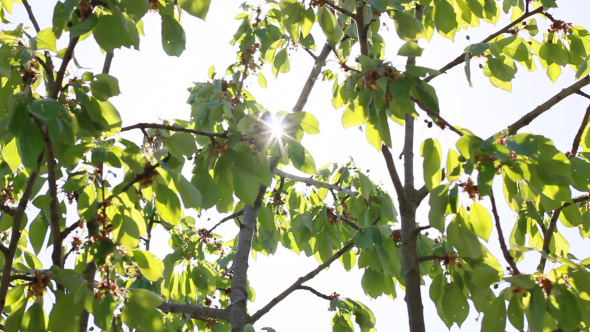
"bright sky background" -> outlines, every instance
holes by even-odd
[[[213,0],[206,22],[185,15],[181,20],[187,35],[187,49],[180,58],[166,56],[161,46],[159,15],[150,12],[143,20],[146,37],[141,39],[139,52],[131,50],[116,50],[111,72],[119,80],[121,95],[111,99],[121,114],[124,126],[140,122],[154,122],[174,118],[189,119],[188,90],[194,82],[207,80],[207,70],[213,64],[219,74],[235,59],[235,49],[229,43],[240,22],[233,19],[240,11],[239,6],[244,0]],[[520,66],[510,94],[493,87],[474,62],[472,66],[473,88],[469,88],[461,65],[432,81],[439,98],[442,115],[453,125],[467,128],[484,138],[502,129],[574,81],[573,72],[567,67],[554,85],[542,70],[530,74]],[[356,129],[342,130],[340,112],[334,110],[330,103],[332,82],[318,82],[304,110],[313,113],[320,121],[321,134],[304,138],[304,144],[314,157],[318,168],[329,162],[346,163],[351,155],[362,170],[370,169],[370,177],[389,192],[393,191],[382,156],[367,143],[363,133]],[[308,284],[327,295],[335,291],[343,298],[349,297],[367,304],[376,314],[378,331],[408,331],[406,308],[401,290],[395,302],[385,297],[375,300],[365,297],[359,282],[362,275],[359,271],[345,274],[339,263],[334,263],[329,271],[324,271]],[[252,314],[301,276],[317,266],[316,260],[280,249],[274,257],[258,256],[257,260],[250,263],[250,282],[256,292],[256,300],[248,306]],[[330,331],[332,313],[327,311],[329,303],[305,291],[298,291],[281,303],[255,325],[257,330],[269,325],[279,332],[312,331]],[[269,71],[264,72],[268,82],[268,89],[258,88],[255,77],[247,83],[247,88],[263,106],[272,111],[291,110],[311,69],[312,59],[303,51],[291,52],[291,72],[274,79]],[[588,101],[574,94],[521,131],[541,133],[552,139],[561,151],[568,151]],[[436,35],[417,64],[437,69],[455,58],[468,45],[482,39],[506,23],[501,21],[496,27],[482,23],[482,28],[472,32],[468,41],[464,31],[456,35],[454,43]],[[551,11],[555,18],[590,28],[590,0],[559,0],[563,8]],[[76,48],[76,57],[82,68],[78,69],[71,65],[70,72],[79,76],[86,71],[100,72],[104,58],[92,37]],[[416,164],[420,169],[419,145],[423,138],[433,137],[439,140],[443,148],[453,147],[457,137],[453,132],[425,127],[422,112],[416,129]],[[427,331],[447,331],[428,295],[427,285],[423,290]],[[395,34],[393,24],[383,30],[388,49],[387,58],[395,66],[403,67],[406,58],[394,56],[401,44]],[[42,29],[50,26],[54,1],[30,0]],[[402,149],[402,126],[391,125],[394,144],[393,155],[398,156]],[[460,330],[456,325],[452,330],[474,331],[480,328],[474,308]],[[503,205],[501,215],[505,233],[510,234],[515,215]],[[489,239],[492,251],[502,265],[506,266],[498,247],[495,230]],[[13,22],[28,22],[23,6],[15,5]],[[571,243],[573,252],[585,253],[582,246],[588,247],[589,242]],[[423,225],[427,223],[425,200],[417,220]],[[199,220],[201,227],[210,227],[221,217],[215,216],[209,221]],[[221,228],[222,233],[238,232],[231,222]],[[416,176],[417,188],[423,183],[419,172]],[[336,71],[339,65],[333,61],[327,64]],[[525,272],[534,272],[533,265],[524,267]],[[140,132],[126,136],[141,139]],[[496,196],[500,198],[501,188],[495,187]],[[65,47],[66,39],[61,38],[61,47]],[[318,41],[318,53],[322,44]]]

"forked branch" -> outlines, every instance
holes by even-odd
[[[268,312],[275,306],[296,290],[300,288],[305,282],[313,278],[323,270],[331,265],[332,261],[333,262],[354,246],[354,243],[351,241],[335,253],[323,263],[307,274],[301,277],[294,283],[289,287],[272,300],[266,305],[261,309],[257,311],[254,315],[252,315],[249,321],[251,323],[255,322]]]
[[[178,132],[183,132],[190,133],[195,135],[206,136],[212,138],[227,138],[227,133],[211,133],[172,125],[161,124],[151,123],[139,123],[134,125],[121,128],[121,132],[129,131],[135,129],[139,129],[143,130],[148,129],[160,129]]]

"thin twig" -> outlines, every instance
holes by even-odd
[[[51,90],[50,97],[56,100],[58,99],[59,92],[61,91],[61,88],[67,68],[67,67],[73,56],[74,49],[78,42],[80,37],[74,37],[70,39],[67,49],[66,48],[64,55],[59,71],[58,71],[54,85]]]
[[[580,95],[588,99],[590,99],[590,94],[588,94],[580,90],[581,91],[576,91],[576,94]]]
[[[353,19],[357,16],[353,13],[337,5],[331,1],[327,0],[324,0],[324,4],[337,11]]]
[[[585,77],[566,88],[565,88],[542,104],[537,107],[533,110],[522,117],[511,125],[507,127],[507,135],[514,135],[518,130],[532,122],[532,121],[555,105],[567,97],[579,91],[583,87],[590,84],[590,76],[585,76]]]
[[[268,312],[275,306],[283,300],[289,295],[300,287],[304,283],[309,280],[313,278],[322,271],[329,266],[333,262],[354,246],[354,242],[351,241],[342,248],[335,253],[323,263],[307,274],[297,279],[298,280],[281,293],[253,315],[251,317],[249,321],[251,323],[255,322]]]
[[[81,227],[81,220],[79,220],[74,223],[66,228],[62,231],[61,232],[61,238],[64,239],[72,232],[77,229]]]
[[[527,18],[543,11],[543,7],[542,6],[532,11],[524,14],[506,26],[482,40],[480,43],[486,43],[490,41],[500,35],[507,32],[511,28],[518,24]],[[464,62],[466,53],[464,52],[446,65],[439,69],[437,74],[428,77],[423,80],[426,82],[428,82],[438,76],[446,72],[452,68]]]
[[[30,20],[36,32],[39,33],[41,30],[39,25],[35,17],[31,7],[27,0],[22,0],[23,5],[24,5]]]
[[[428,229],[432,228],[433,227],[429,225],[425,225],[427,226],[423,226],[417,227],[412,231],[417,235],[421,232]]]
[[[143,130],[148,129],[160,129],[178,132],[184,132],[202,136],[205,136],[213,138],[217,137],[218,138],[227,138],[227,133],[213,133],[205,132],[193,129],[181,127],[170,125],[151,123],[139,123],[134,125],[126,127],[121,128],[120,132],[129,131],[135,129],[139,129]]]
[[[492,190],[490,193],[490,198],[492,207],[492,211],[495,221],[496,229],[497,229],[500,246],[504,257],[512,270],[512,274],[521,274],[513,258],[510,254],[506,245],[503,233],[501,226],[500,219],[497,211],[495,199]]]
[[[227,221],[238,217],[243,215],[244,214],[244,210],[243,209],[230,215],[222,219],[210,229],[209,228],[208,233],[210,233],[216,228],[222,224]]]
[[[399,200],[401,204],[408,204],[407,200],[403,185],[400,178],[395,166],[392,155],[388,147],[383,143],[381,151],[384,157],[388,170],[390,177],[392,181]]]
[[[191,304],[184,304],[164,302],[156,308],[165,313],[181,313],[192,317],[198,319],[206,319],[210,318],[216,320],[229,321],[229,310],[225,309],[213,308],[199,305]]]
[[[427,261],[434,260],[443,261],[449,258],[449,256],[447,255],[442,255],[444,256],[438,255],[430,255],[426,256],[423,256],[419,257],[419,262],[421,263]]]
[[[299,286],[298,289],[302,290],[306,290],[323,299],[330,301],[334,298],[333,297],[328,295],[323,294],[311,287],[303,285]]]
[[[541,256],[540,263],[540,271],[544,270],[546,263],[546,256],[547,255],[550,254],[550,246],[554,231],[561,212],[563,209],[573,204],[574,204],[590,200],[590,195],[583,195],[574,198],[571,202],[567,202],[563,204],[558,209],[554,210],[548,226],[544,232],[543,251],[546,255],[543,255]]]
[[[357,231],[359,231],[363,229],[351,220],[343,216],[338,217],[348,225]]]
[[[411,98],[414,103],[416,104],[424,111],[430,116],[435,123],[444,125],[444,126],[449,128],[452,131],[456,133],[460,136],[461,136],[465,135],[461,131],[452,125],[433,110],[428,107],[422,103],[422,102],[415,98]]]
[[[582,135],[588,123],[588,122],[590,115],[590,105],[589,105],[584,115],[577,133],[573,141],[571,151],[570,149],[570,154],[571,158],[576,156],[579,145],[580,144]]]
[[[297,176],[283,171],[277,168],[273,173],[281,177],[296,181],[301,182],[318,187],[339,191],[352,196],[357,196],[358,192],[345,188],[340,187],[340,186],[319,181],[314,179],[310,177],[309,178],[305,177]]]
[[[309,48],[305,47],[303,48],[305,52],[309,54],[314,60],[314,62],[317,61],[317,57],[318,58]]]

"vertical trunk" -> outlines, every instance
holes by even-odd
[[[246,205],[244,209],[244,216],[242,225],[239,234],[238,242],[234,259],[231,295],[230,322],[232,328],[231,332],[242,332],[248,321],[247,306],[247,283],[248,263],[252,242],[253,235],[256,228],[256,220],[258,211],[260,206],[260,201],[256,206]]]
[[[414,117],[408,113],[405,117],[405,138],[403,154],[404,156],[404,190],[406,198],[406,204],[402,204],[400,208],[401,216],[402,251],[406,291],[405,300],[407,305],[410,328],[410,332],[421,332],[425,331],[421,293],[419,262],[416,245],[415,222],[416,207],[414,201],[415,191],[414,187],[413,164],[414,157],[413,153],[414,135]]]

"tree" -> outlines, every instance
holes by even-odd
[[[363,269],[362,286],[369,297],[388,296],[395,300],[398,288],[404,289],[411,332],[425,330],[421,292],[428,292],[444,324],[461,326],[470,310],[483,313],[482,331],[504,330],[510,324],[519,331],[587,331],[590,326],[590,259],[570,254],[568,242],[585,240],[589,234],[590,140],[587,109],[581,121],[571,120],[572,148],[564,153],[542,134],[520,133],[521,129],[574,93],[590,99],[581,89],[590,83],[590,35],[587,30],[550,14],[558,6],[555,0],[478,0],[268,1],[259,6],[243,5],[240,25],[231,42],[237,48],[237,59],[222,75],[211,68],[208,81],[196,83],[190,90],[191,117],[160,123],[122,123],[120,113],[109,99],[119,94],[119,80],[108,73],[119,48],[138,48],[145,14],[161,16],[162,48],[169,56],[180,56],[187,38],[179,19],[186,14],[206,19],[209,0],[69,0],[55,3],[51,27],[41,27],[28,0],[21,0],[33,28],[28,30],[22,23],[0,33],[0,185],[2,274],[0,281],[0,310],[5,331],[86,331],[93,326],[102,330],[173,331],[182,330],[253,331],[255,323],[296,290],[306,290],[330,302],[333,331],[353,331],[353,321],[363,331],[374,330],[375,318],[369,307],[357,300],[324,294],[306,284],[337,260],[347,269]],[[492,85],[510,91],[519,66],[534,72],[539,64],[553,82],[567,66],[577,77],[570,86],[550,96],[538,96],[540,105],[488,138],[446,121],[431,81],[461,65],[471,86],[471,62],[477,62]],[[301,138],[319,133],[319,121],[312,113],[303,111],[310,93],[320,78],[333,84],[332,105],[341,112],[344,127],[361,127],[369,143],[382,154],[395,193],[392,197],[352,162],[317,168]],[[318,267],[297,279],[258,312],[247,312],[254,291],[247,285],[250,253],[274,254],[279,246],[318,259]],[[267,85],[262,71],[269,66],[276,77],[287,73],[296,49],[309,53],[315,61],[292,112],[268,112],[245,87],[249,81]],[[495,23],[502,19],[507,22],[481,41],[470,45],[457,58],[437,70],[422,66],[420,56],[436,33],[452,40],[460,29],[477,29],[482,22]],[[90,70],[80,75],[70,71],[79,42],[87,38],[105,51],[103,71]],[[425,125],[458,135],[456,148],[444,149],[435,137],[415,143],[417,118],[427,117]],[[381,25],[395,26],[397,55],[407,60],[404,65],[392,65]],[[154,253],[151,234],[155,228],[169,232],[169,254],[161,261]],[[203,227],[202,215],[211,210],[224,214],[212,228]],[[234,219],[236,226],[229,239],[216,234],[217,226]],[[512,213],[500,216],[497,195],[500,188]],[[14,1],[2,0],[1,19],[6,22]],[[143,133],[143,142],[126,139],[133,130]],[[428,210],[426,220],[417,220],[418,207]],[[493,257],[491,249],[498,244],[502,257]],[[338,69],[325,66],[329,61],[338,62]],[[391,153],[401,149],[400,162]],[[402,144],[393,139],[401,130]],[[51,262],[36,257],[48,253]],[[493,245],[492,230],[499,236]],[[511,225],[510,235],[502,226]]]

